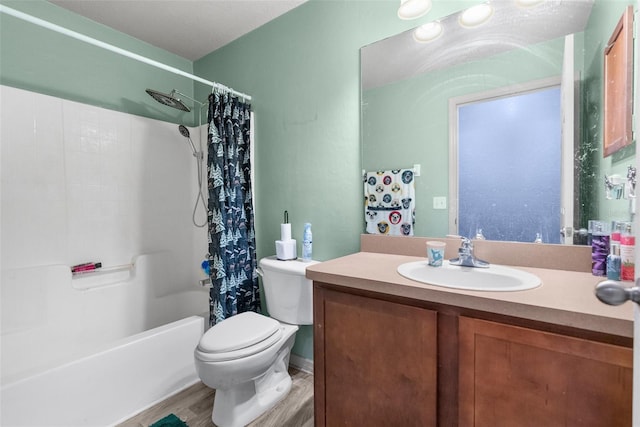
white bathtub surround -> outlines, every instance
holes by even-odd
[[[134,266],[128,281],[84,291],[74,290],[74,282],[85,279],[73,278],[67,265],[62,265],[2,270],[2,298],[0,302],[2,313],[2,373],[3,385],[91,354],[110,342],[195,314],[205,314],[208,310],[208,290],[196,288],[188,291],[172,292],[170,287],[177,279],[171,267],[174,254],[170,252],[140,255],[134,259]],[[107,274],[89,280],[109,280],[111,275]],[[48,357],[42,357],[42,349],[46,349]]]
[[[193,351],[204,330],[204,318],[193,316],[120,340],[112,346],[92,355],[2,387],[1,425],[10,426],[112,426],[128,419],[141,411],[199,381],[193,361]]]
[[[199,286],[201,260],[207,249],[206,235],[191,224],[192,208],[197,193],[196,166],[177,125],[86,105],[0,85],[0,115],[1,231],[0,236],[2,293],[1,297],[2,385],[7,384],[91,354],[120,339],[185,317],[209,312],[207,291]],[[101,262],[104,268],[132,264],[131,270],[80,278],[71,276],[69,266],[84,262]]]

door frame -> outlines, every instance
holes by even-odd
[[[634,303],[634,338],[633,361],[634,367],[633,371],[632,426],[640,426],[640,306]],[[633,85],[634,95],[633,93],[634,106],[640,106],[640,90],[637,88],[640,83],[638,66],[640,65],[640,46],[637,39],[634,36],[633,45],[634,43]],[[636,130],[640,124],[638,121],[638,114],[634,113],[632,119],[632,139],[636,139]],[[640,228],[640,216],[636,214],[633,220],[637,242]],[[640,7],[640,0],[636,0],[633,15],[634,21],[634,29],[636,24],[636,16]],[[640,250],[636,249],[635,254],[635,264],[640,267]],[[638,157],[640,150],[636,143],[635,164],[636,170],[639,166]],[[636,198],[630,199],[630,207],[633,212],[636,212]],[[640,268],[636,267],[635,272],[635,281],[640,277]]]

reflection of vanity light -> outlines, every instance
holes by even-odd
[[[459,20],[460,26],[467,27],[475,27],[480,25],[486,22],[490,18],[493,13],[493,8],[490,4],[484,3],[471,7],[460,14]]]
[[[414,30],[413,35],[414,40],[421,43],[425,43],[433,41],[437,39],[441,36],[443,32],[443,28],[441,23],[436,21],[422,25],[418,27]]]
[[[401,4],[399,8],[397,13],[399,18],[405,20],[415,19],[423,16],[431,10],[432,4],[432,0],[401,0]]]

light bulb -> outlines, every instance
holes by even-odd
[[[401,0],[401,4],[398,10],[397,14],[400,19],[407,20],[415,19],[423,16],[431,10],[432,4],[431,0]]]
[[[484,3],[471,7],[463,12],[460,16],[459,21],[460,25],[464,27],[475,27],[480,25],[486,22],[490,18],[493,13],[493,8],[490,4]]]
[[[443,28],[440,22],[435,21],[427,23],[416,28],[413,33],[413,38],[418,42],[426,43],[435,40],[441,36],[443,32]]]

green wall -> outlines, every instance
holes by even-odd
[[[395,1],[335,1],[311,0],[292,11],[194,63],[194,74],[218,81],[253,96],[256,136],[256,187],[257,237],[260,256],[274,254],[274,241],[278,239],[284,210],[288,211],[293,230],[293,238],[301,240],[303,224],[308,221],[314,225],[314,259],[325,260],[359,250],[359,234],[363,231],[364,215],[362,203],[360,129],[360,82],[359,51],[360,47],[414,26],[419,23],[402,21],[396,17],[397,5]],[[460,8],[462,4],[479,3],[442,1],[433,6],[429,19],[445,15]]]
[[[194,123],[193,113],[187,113],[166,107],[156,102],[143,91],[148,87],[165,93],[174,88],[187,95],[193,96],[194,84],[192,80],[185,78],[38,26],[3,13],[0,16],[0,84],[45,94],[110,109],[165,121],[190,125]],[[2,5],[124,49],[189,73],[193,73],[193,65],[190,61],[85,18],[43,0],[17,1],[0,0]]]
[[[583,134],[581,154],[586,166],[583,170],[581,193],[595,195],[597,202],[592,204],[591,209],[586,209],[582,219],[584,221],[591,219],[616,220],[630,220],[628,200],[606,200],[604,185],[604,175],[618,174],[625,177],[627,173],[627,166],[636,164],[635,151],[635,143],[606,158],[603,157],[603,124],[604,119],[603,100],[604,92],[603,87],[604,49],[627,5],[636,3],[628,0],[607,0],[605,1],[596,1],[585,34],[585,75],[583,80],[584,88]]]
[[[398,1],[311,0],[290,12],[196,62],[193,71],[202,77],[219,81],[253,97],[252,104],[255,112],[256,146],[255,150],[256,224],[258,256],[275,254],[274,241],[278,239],[284,210],[288,211],[294,238],[301,242],[304,221],[313,224],[314,259],[325,260],[359,251],[359,234],[364,230],[364,213],[361,168],[360,121],[360,47],[479,2],[436,0],[432,10],[426,17],[415,21],[403,21],[397,18]],[[301,327],[293,352],[307,358],[312,358],[312,327]]]

